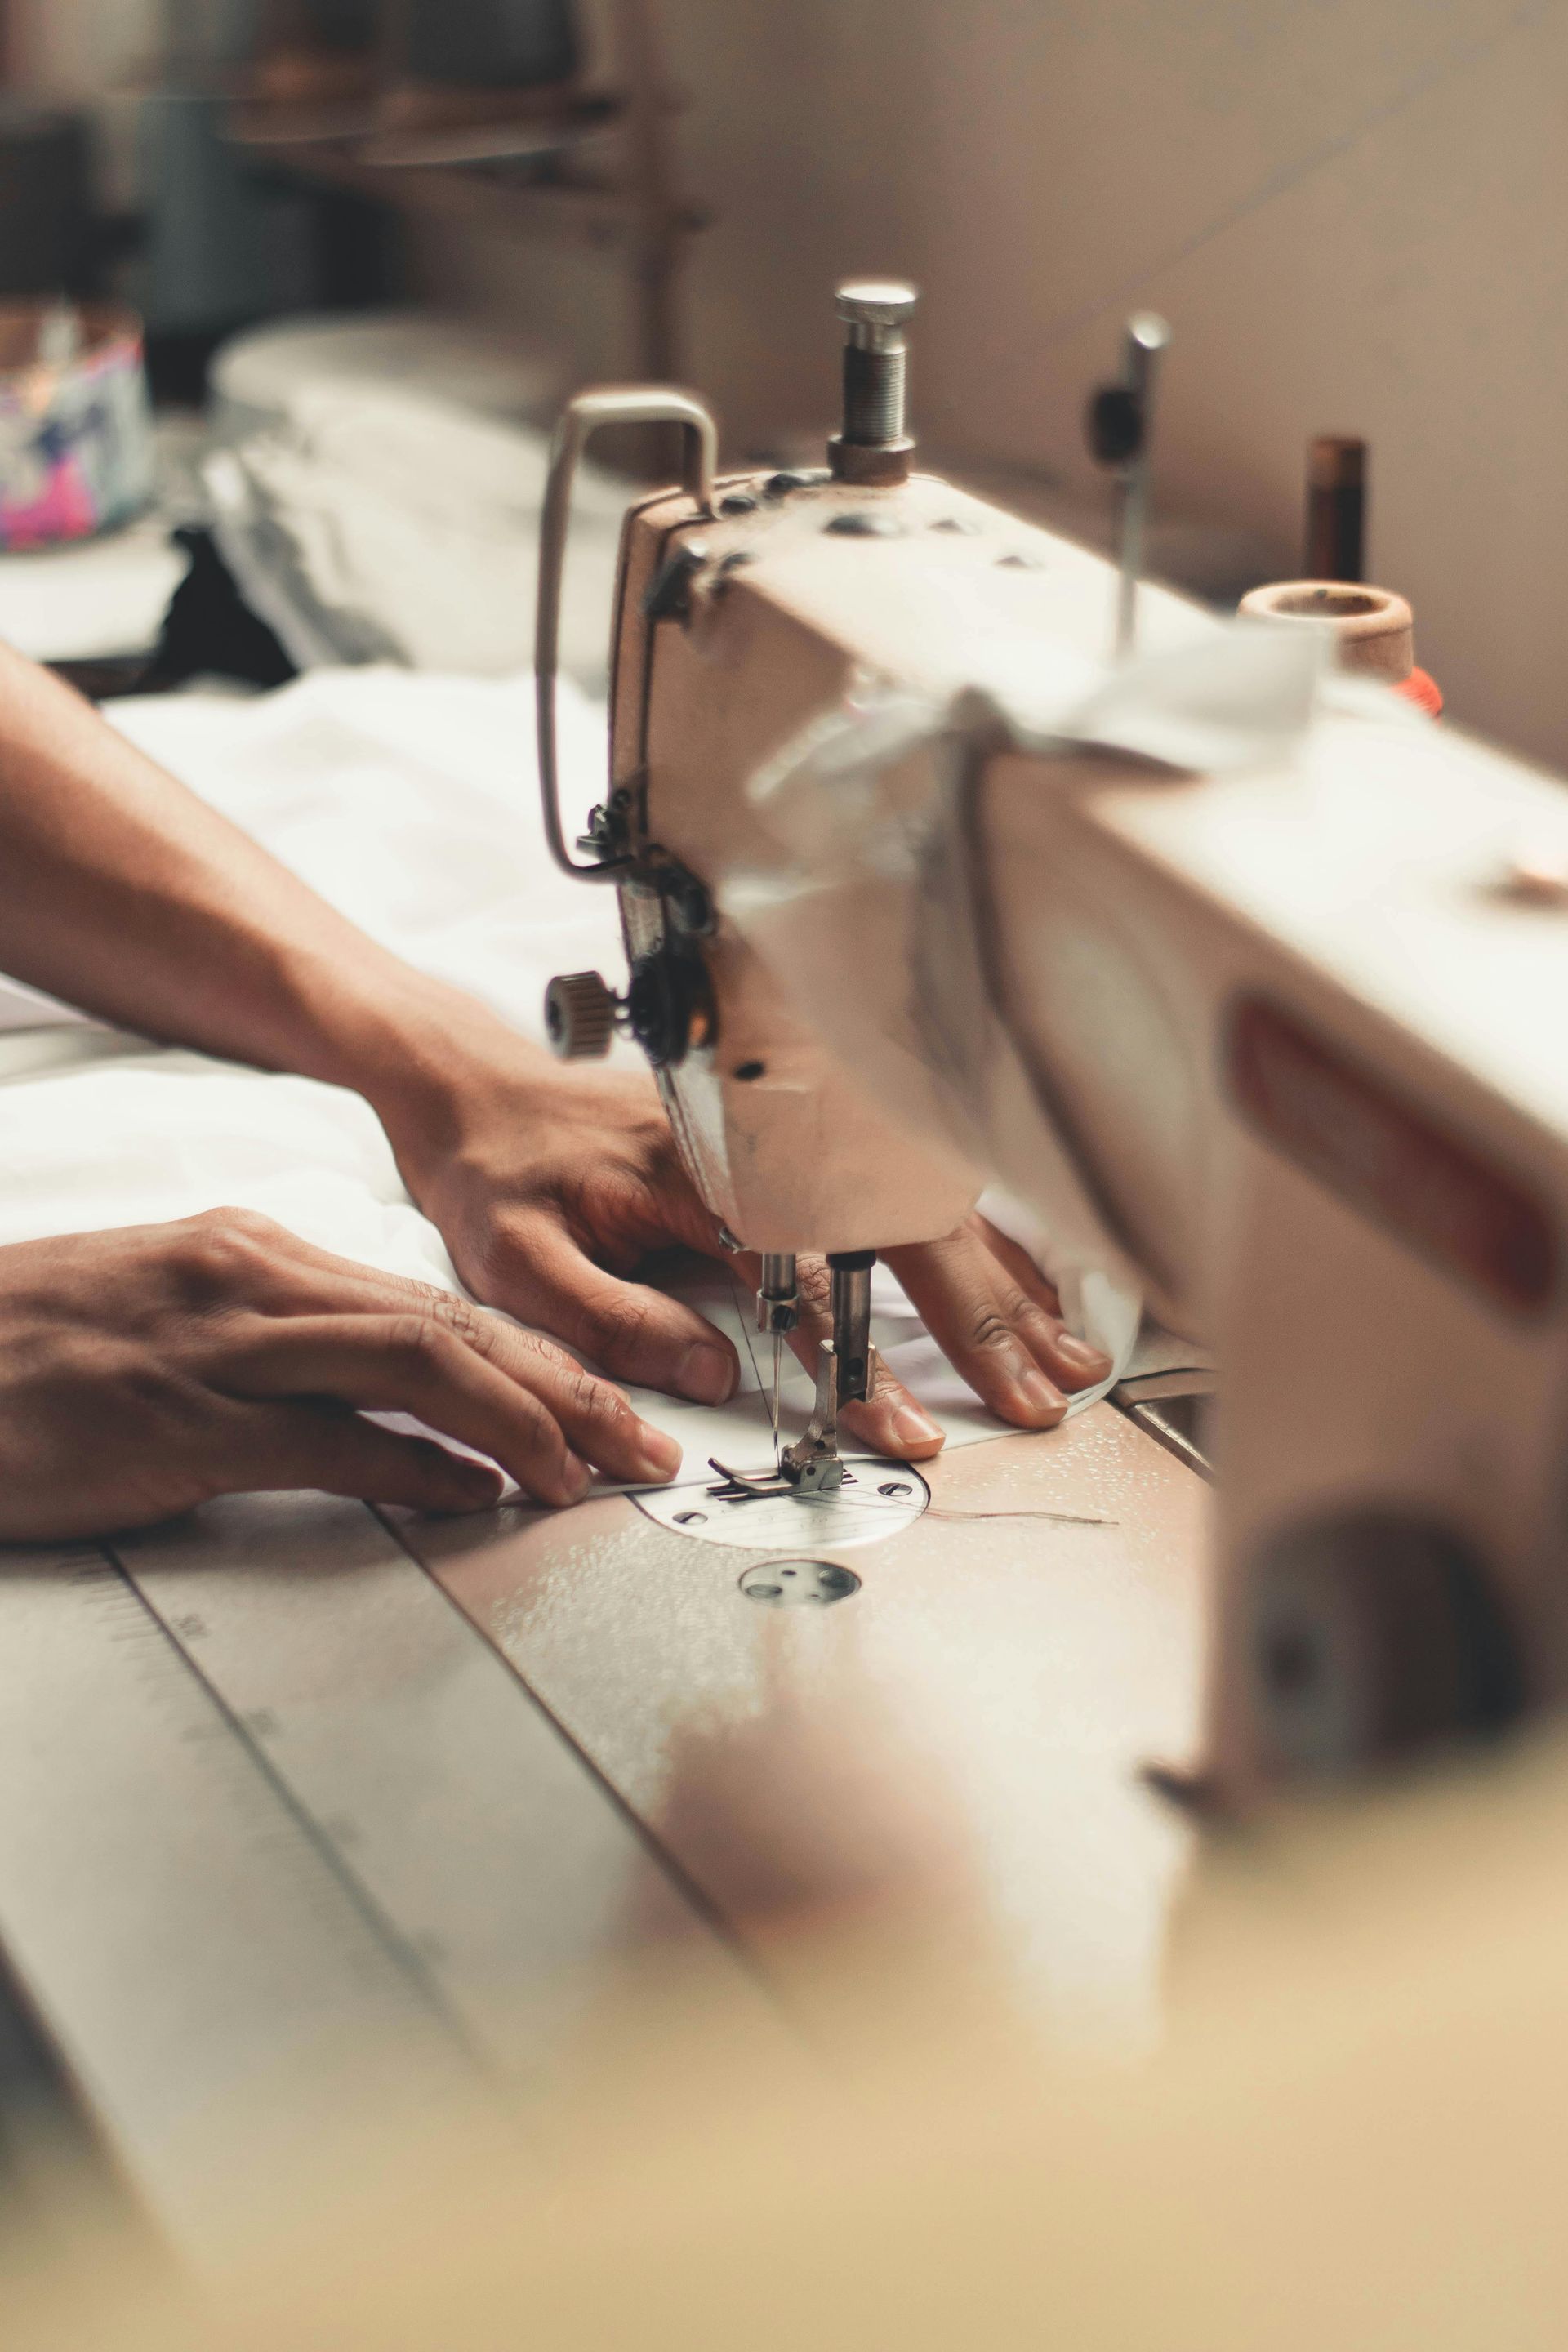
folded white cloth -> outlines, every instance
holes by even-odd
[[[389,658],[420,670],[504,677],[531,656],[540,520],[548,464],[549,436],[523,425],[479,414],[424,386],[326,381],[296,385],[281,414],[213,454],[203,469],[220,547],[252,606],[269,622],[299,667]],[[589,465],[576,482],[572,558],[563,583],[562,666],[584,683],[602,681],[626,488]]]

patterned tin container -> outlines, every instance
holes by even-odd
[[[37,550],[86,539],[129,520],[149,499],[153,486],[153,443],[141,321],[129,309],[58,302],[0,307],[0,549]]]

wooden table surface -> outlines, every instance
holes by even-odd
[[[933,1466],[929,1513],[882,1544],[822,1550],[862,1579],[859,1592],[827,1608],[786,1609],[751,1602],[738,1587],[757,1554],[667,1532],[619,1497],[592,1503],[563,1517],[519,1511],[484,1521],[402,1523],[398,1533],[477,1628],[494,1644],[731,1936],[771,1973],[786,1968],[803,1922],[894,1904],[910,1926],[991,1954],[1055,2031],[1139,2031],[1153,2011],[1163,1922],[1186,1828],[1141,1777],[1145,1763],[1190,1759],[1198,1730],[1205,1486],[1109,1404],[1045,1437],[1012,1436],[955,1451]]]
[[[850,1598],[810,1609],[757,1603],[739,1585],[760,1554],[668,1531],[620,1496],[559,1515],[517,1510],[436,1523],[310,1496],[237,1498],[124,1544],[11,1553],[0,1570],[0,1941],[92,2113],[159,2219],[186,2245],[216,2244],[257,2175],[342,2126],[363,2053],[403,2046],[415,2105],[477,2079],[525,2108],[594,2028],[596,1989],[671,1949],[701,1956],[734,1999],[810,2035],[806,1927],[893,1920],[940,2001],[946,1975],[984,1967],[1051,2035],[1139,2042],[1156,2021],[1163,1933],[1191,1832],[1141,1774],[1193,1754],[1199,1716],[1206,1487],[1108,1404],[1046,1436],[1011,1436],[959,1450],[931,1467],[931,1509],[885,1542],[828,1551],[861,1580]]]

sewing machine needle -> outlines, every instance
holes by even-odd
[[[772,1335],[773,1353],[771,1402],[771,1417],[775,1459],[780,1457],[780,1396],[782,1334],[776,1330]]]

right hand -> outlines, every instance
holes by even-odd
[[[311,1247],[262,1216],[226,1208],[177,1223],[40,1240],[0,1248],[0,1541],[70,1539],[155,1524],[222,1493],[302,1488],[446,1514],[481,1509],[498,1501],[508,1472],[529,1499],[558,1506],[579,1500],[595,1470],[615,1480],[665,1482],[679,1466],[679,1444],[637,1418],[617,1389],[584,1372],[564,1351],[447,1293],[373,1270]],[[403,1412],[490,1458],[482,1465],[364,1419],[366,1412]]]
[[[426,1094],[415,1116],[384,1077],[379,1101],[412,1194],[441,1232],[462,1279],[476,1296],[567,1340],[618,1378],[713,1404],[728,1400],[739,1378],[734,1347],[692,1308],[637,1279],[650,1255],[677,1244],[726,1262],[752,1286],[760,1278],[760,1261],[724,1251],[718,1223],[690,1181],[658,1097],[647,1075],[562,1065],[512,1036],[495,1049],[452,1051],[437,1107]],[[1057,1293],[1023,1251],[976,1213],[943,1240],[888,1250],[883,1255],[949,1360],[997,1416],[1023,1429],[1049,1429],[1065,1416],[1070,1395],[1108,1377],[1111,1360],[1066,1330]],[[944,1433],[884,1365],[871,1400],[845,1409],[845,1433],[878,1454],[921,1461],[940,1451]],[[802,1318],[791,1345],[814,1375],[819,1341],[830,1334],[828,1267],[821,1258],[799,1261]]]

